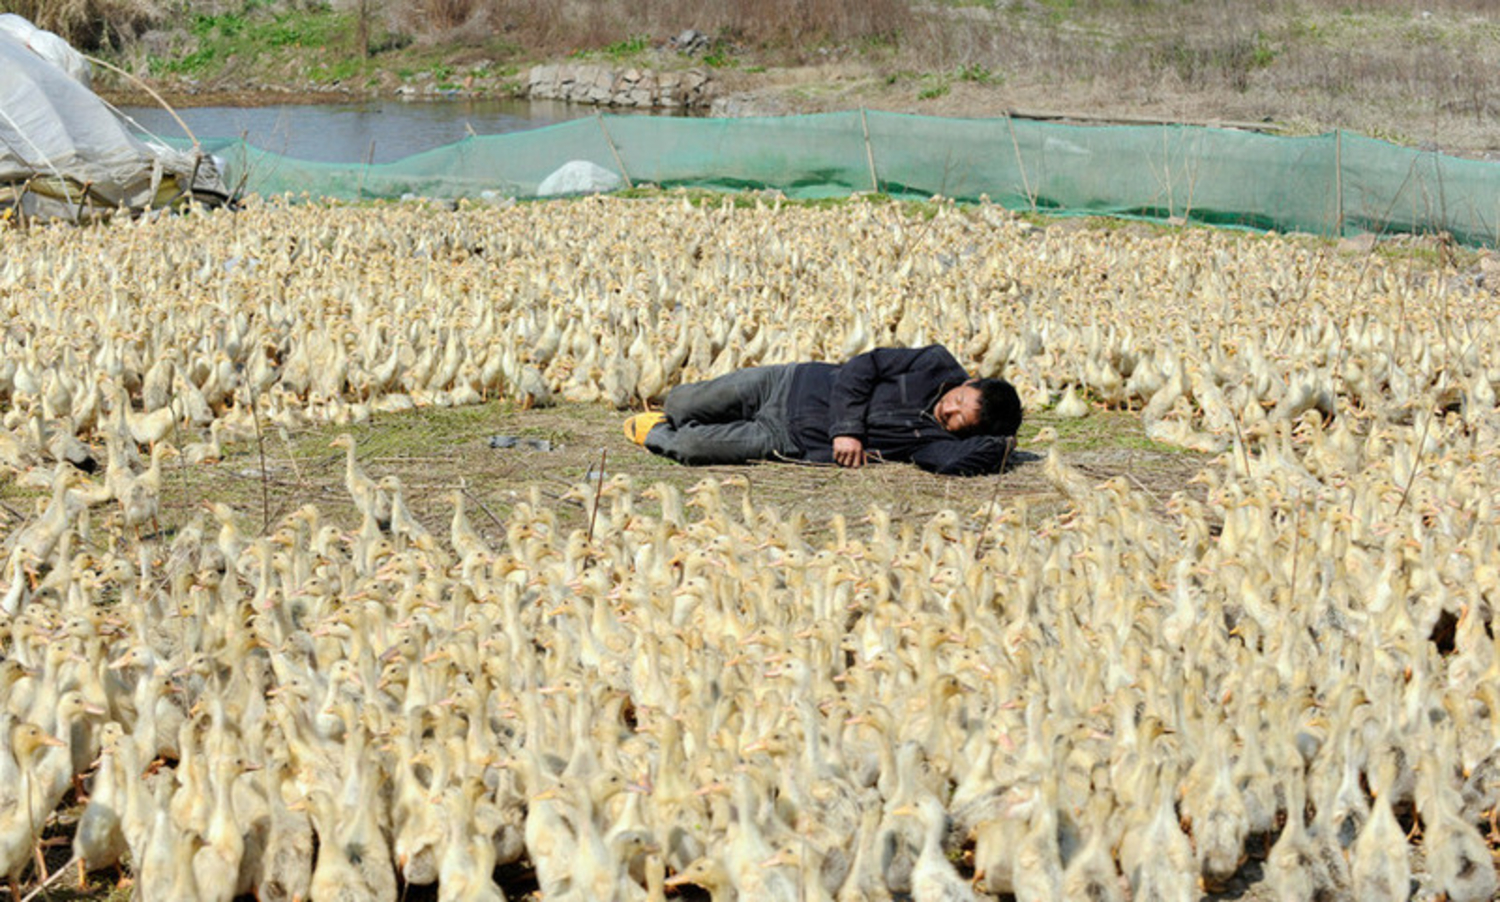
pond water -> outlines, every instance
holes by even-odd
[[[198,139],[243,137],[251,145],[289,157],[324,162],[349,163],[385,163],[462,140],[470,135],[489,135],[532,129],[596,114],[596,107],[559,101],[501,100],[471,100],[409,101],[388,99],[324,105],[278,105],[255,107],[187,107],[176,111]],[[144,133],[168,138],[186,137],[168,112],[162,108],[124,107],[121,111]],[[598,110],[610,114],[669,115],[660,111]]]

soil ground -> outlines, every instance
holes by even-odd
[[[1162,510],[1174,492],[1201,488],[1189,482],[1207,457],[1147,440],[1136,413],[1099,410],[1080,420],[1065,419],[1048,412],[1031,413],[1021,432],[1019,446],[1004,476],[967,479],[935,476],[905,464],[877,465],[858,470],[798,463],[769,462],[749,467],[684,467],[645,452],[623,438],[621,413],[600,405],[570,404],[526,411],[504,402],[471,407],[423,410],[384,417],[353,427],[326,426],[291,435],[267,426],[261,445],[247,441],[227,446],[224,460],[208,466],[167,465],[160,524],[167,536],[203,513],[202,498],[225,501],[242,514],[249,529],[272,527],[299,506],[312,502],[333,522],[353,530],[359,523],[343,483],[345,454],[328,443],[343,430],[355,436],[361,464],[372,477],[399,476],[411,511],[436,535],[446,536],[452,515],[451,490],[462,484],[470,500],[470,521],[491,541],[504,540],[502,522],[515,504],[527,500],[533,488],[557,511],[562,529],[588,529],[592,492],[600,477],[628,476],[640,490],[661,480],[685,490],[704,477],[742,477],[753,502],[771,504],[785,516],[802,516],[810,542],[825,536],[835,514],[855,524],[875,505],[889,511],[895,521],[919,524],[947,507],[981,521],[989,514],[1024,516],[1039,520],[1066,510],[1066,498],[1043,477],[1041,463],[1053,444],[1064,460],[1095,482],[1121,476],[1157,499]],[[0,495],[0,517],[16,518],[45,492],[11,484]],[[1047,426],[1058,435],[1056,441],[1038,446],[1032,441]]]

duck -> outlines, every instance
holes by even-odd
[[[1063,864],[1058,838],[1057,787],[1055,777],[1047,773],[1040,780],[1036,797],[1032,802],[1028,826],[1015,851],[1013,873],[1011,880],[1013,894],[1018,902],[1040,902],[1062,898]]]
[[[1391,803],[1390,790],[1396,780],[1397,765],[1394,756],[1387,750],[1376,756],[1371,773],[1371,788],[1375,798],[1369,818],[1354,841],[1350,857],[1351,885],[1356,898],[1373,902],[1409,899],[1411,892],[1410,886],[1411,870],[1409,848],[1405,834],[1396,819]]]
[[[180,457],[179,453],[170,442],[163,441],[153,445],[150,455],[150,465],[147,471],[130,479],[118,497],[124,516],[124,525],[134,531],[139,539],[141,527],[150,523],[153,535],[159,535],[161,530],[158,518],[162,488],[162,465],[164,461]]]
[[[1446,742],[1440,747],[1429,741],[1417,769],[1417,806],[1422,818],[1425,861],[1431,883],[1451,902],[1481,902],[1495,898],[1500,885],[1493,856],[1479,830],[1460,816],[1462,800],[1460,792],[1443,780],[1443,775],[1454,773],[1455,769],[1446,750]]]
[[[213,805],[200,847],[194,852],[191,865],[194,882],[202,899],[229,902],[236,896],[249,823],[242,824],[243,812],[237,810],[234,801],[234,784],[239,775],[259,768],[245,759],[226,755],[214,760],[212,785]]]
[[[473,828],[477,802],[487,791],[482,779],[470,778],[460,787],[450,787],[444,809],[449,813],[446,823],[448,834],[438,869],[437,890],[439,902],[505,902],[506,896],[493,879],[496,856],[494,846],[487,835],[476,834]]]
[[[1111,794],[1102,792],[1090,797],[1086,814],[1086,838],[1066,864],[1063,873],[1063,893],[1065,899],[1085,899],[1094,902],[1125,902],[1125,894],[1112,852],[1115,832],[1110,826],[1110,819],[1114,811],[1114,800]],[[1149,898],[1139,895],[1134,898]]]
[[[12,725],[9,734],[11,754],[15,763],[20,782],[12,787],[13,798],[7,806],[0,810],[0,875],[6,876],[14,896],[19,897],[23,871],[35,852],[41,861],[37,844],[43,827],[53,808],[46,804],[46,794],[39,772],[40,756],[50,749],[63,749],[66,745],[34,723],[20,722]]]
[[[451,545],[461,561],[467,562],[472,558],[490,561],[495,559],[495,553],[468,519],[465,502],[466,492],[461,489],[450,492],[450,498],[454,506],[454,510],[450,526],[450,537]]]
[[[291,749],[288,745],[276,748],[260,772],[261,788],[267,807],[267,825],[257,869],[253,875],[254,895],[264,902],[287,902],[309,898],[314,860],[312,822],[306,811],[288,804],[284,793]]]
[[[192,902],[200,897],[193,868],[194,849],[194,835],[180,829],[174,822],[171,813],[173,792],[171,779],[165,775],[158,775],[153,793],[150,830],[143,842],[141,858],[135,863],[136,889],[142,899],[165,900],[169,902]]]
[[[50,499],[41,514],[22,526],[0,545],[0,549],[9,552],[7,572],[14,582],[24,570],[27,561],[50,566],[53,553],[74,521],[74,517],[80,506],[72,497],[70,490],[82,477],[71,465],[59,464],[53,472]],[[18,598],[13,601],[7,594],[4,613],[12,617],[19,611]]]
[[[446,756],[446,751],[436,743],[419,754],[407,759],[410,763],[398,763],[395,778],[393,851],[397,869],[406,883],[416,886],[427,886],[439,879],[439,862],[448,828],[444,819],[445,809],[438,803],[446,790],[447,774],[452,766],[443,760],[431,769],[432,785],[424,788],[417,778],[414,768],[424,762],[431,763]]]
[[[128,802],[127,785],[138,777],[133,743],[126,741],[125,726],[112,720],[100,728],[100,755],[89,790],[88,798],[75,830],[72,842],[73,851],[79,862],[79,887],[82,891],[87,885],[87,876],[91,871],[121,863],[129,849],[123,830],[123,812]]]
[[[739,897],[724,863],[719,857],[707,855],[694,860],[681,870],[666,879],[664,883],[664,887],[697,886],[708,892],[710,902],[735,902]]]
[[[317,853],[308,888],[309,899],[341,902],[393,902],[397,897],[395,874],[388,844],[373,827],[373,812],[368,810],[356,814],[342,810],[328,790],[315,784],[305,798],[318,838]]]
[[[1294,775],[1290,775],[1284,780],[1287,802],[1286,819],[1282,831],[1268,853],[1264,868],[1268,885],[1279,902],[1287,902],[1317,898],[1324,890],[1320,880],[1317,854],[1307,834],[1305,781]]]
[[[406,502],[403,484],[397,475],[391,474],[381,478],[377,484],[390,500],[390,529],[393,535],[402,536],[409,544],[425,548],[432,540],[431,534],[412,513]]]
[[[1249,828],[1244,798],[1234,783],[1226,745],[1229,737],[1217,732],[1190,774],[1184,789],[1184,813],[1190,821],[1199,875],[1207,888],[1221,886],[1237,873],[1245,857],[1244,847]]]
[[[547,895],[564,895],[572,892],[573,869],[570,856],[574,834],[568,818],[569,804],[564,792],[558,786],[550,786],[533,793],[528,801],[524,830],[525,847],[535,869],[540,890]]]
[[[50,811],[74,783],[75,778],[97,754],[98,741],[93,728],[85,719],[101,717],[108,713],[103,709],[89,703],[80,691],[72,689],[58,697],[55,715],[54,735],[63,742],[63,747],[49,751],[38,765],[43,802]]]
[[[921,820],[923,827],[923,842],[910,876],[911,896],[915,902],[977,902],[978,897],[970,883],[960,876],[943,851],[944,838],[947,832],[947,812],[943,805],[934,795],[923,795],[915,805],[900,806],[895,812],[915,816]]]
[[[358,511],[376,522],[382,530],[390,528],[390,499],[380,489],[375,480],[370,477],[358,463],[355,437],[349,432],[340,433],[329,446],[346,450],[346,458],[344,484]]]
[[[1087,416],[1090,411],[1088,403],[1077,394],[1076,385],[1068,384],[1063,397],[1057,404],[1053,412],[1058,416],[1070,419],[1079,419]]]

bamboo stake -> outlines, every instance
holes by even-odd
[[[602,119],[602,115],[596,108],[595,117],[605,141],[625,182],[627,189],[633,188],[633,182],[613,141]]]
[[[200,143],[196,136],[187,125],[178,115],[172,106],[145,82],[128,72],[101,59],[85,54],[80,54],[89,62],[103,67],[129,79],[146,92],[162,106],[172,117],[192,142],[195,150],[199,149]]]
[[[861,107],[860,114],[868,166],[872,184],[872,190],[877,193],[880,191],[871,138],[868,126],[866,110]]]
[[[1336,235],[1341,238],[1344,233],[1344,209],[1342,179],[1342,129],[1335,129],[1335,165],[1336,215]]]
[[[1036,213],[1036,197],[1030,185],[1014,127],[1013,118],[1007,114],[1006,120],[1023,183],[1023,187],[1032,211]]]

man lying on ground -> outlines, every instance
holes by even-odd
[[[736,464],[772,459],[830,462],[853,468],[872,461],[909,461],[938,474],[973,475],[998,472],[1004,465],[1023,416],[1018,394],[1005,379],[972,379],[945,347],[933,345],[922,348],[880,348],[858,355],[841,365],[817,362],[747,368],[709,381],[678,386],[667,395],[664,412],[648,411],[626,420],[625,435],[655,453],[689,465]]]

